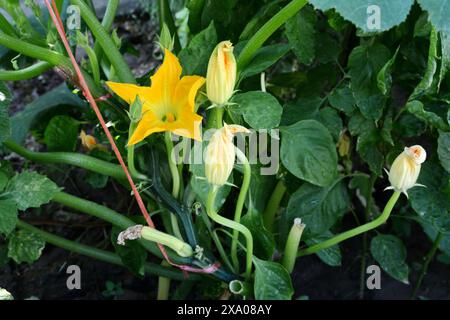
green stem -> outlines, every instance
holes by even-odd
[[[148,178],[146,175],[142,174],[136,169],[135,164],[135,145],[128,145],[127,148],[127,163],[128,169],[131,175],[135,177],[137,177],[141,180],[148,180]],[[130,122],[129,131],[129,136],[128,134],[129,140],[130,140],[138,124],[132,121]]]
[[[88,56],[92,72],[93,78],[96,83],[99,83],[100,81],[100,70],[98,60],[93,49],[88,45],[84,46],[83,47],[83,48],[86,52]]]
[[[108,222],[115,226],[116,226],[123,230],[135,225],[135,222],[111,209],[93,202],[80,198],[71,195],[66,193],[60,192],[55,195],[52,200],[65,206],[87,214],[98,218]],[[138,242],[154,255],[160,258],[163,258],[161,253],[155,243],[143,239],[139,239]],[[170,253],[171,258],[182,263],[186,262],[188,260],[181,259],[176,255]]]
[[[297,256],[302,256],[312,254],[335,245],[343,241],[378,227],[379,226],[386,222],[389,217],[392,210],[400,196],[401,193],[399,191],[395,191],[392,195],[385,207],[381,215],[376,219],[370,222],[340,234],[323,242],[317,244],[302,250],[298,252]]]
[[[17,33],[15,29],[4,16],[4,15],[0,13],[0,30],[4,32],[6,34],[10,36],[17,36]]]
[[[209,114],[208,123],[207,127],[209,128],[207,129],[214,128],[219,129],[223,127],[223,121],[224,107],[220,107],[218,106],[213,108],[212,108]]]
[[[277,212],[281,202],[287,190],[284,182],[280,179],[277,184],[268,202],[263,215],[263,220],[265,228],[269,231],[273,231],[273,225],[275,218]]]
[[[0,70],[0,81],[11,81],[26,80],[38,76],[44,72],[52,68],[53,66],[47,62],[43,61],[40,61],[28,67],[18,70]]]
[[[250,39],[240,54],[238,58],[238,68],[239,72],[243,70],[249,63],[253,57],[256,52],[270,36],[290,18],[296,14],[308,1],[306,0],[293,0],[262,26]]]
[[[136,83],[135,79],[129,67],[118,49],[110,37],[105,29],[102,25],[97,19],[95,15],[89,8],[82,0],[71,0],[71,3],[78,6],[82,17],[97,40],[114,68],[120,81],[128,83]]]
[[[303,231],[306,226],[302,223],[300,218],[296,218],[290,231],[286,242],[285,249],[282,261],[282,264],[286,269],[291,274],[294,268],[297,255],[298,248],[300,243]]]
[[[251,167],[247,158],[243,152],[238,148],[236,148],[236,153],[237,157],[243,165],[244,172],[243,179],[235,210],[234,219],[235,223],[240,223],[242,212],[247,194],[249,188],[251,176]],[[234,266],[236,270],[239,270],[239,263],[237,251],[238,245],[238,238],[239,234],[237,230],[234,230],[232,239],[231,248],[231,258]]]
[[[245,275],[247,280],[249,280],[251,276],[252,267],[253,245],[253,238],[251,232],[246,227],[241,224],[234,221],[226,218],[219,215],[214,208],[215,200],[219,189],[216,185],[210,189],[207,200],[206,209],[209,217],[217,223],[224,226],[237,231],[243,234],[246,240],[246,270]]]
[[[162,300],[168,300],[169,298],[170,286],[171,282],[170,278],[164,277],[159,277],[158,279],[158,283],[157,300],[161,301]],[[165,261],[164,260],[161,264],[162,267],[167,267],[169,266],[167,262]]]
[[[411,300],[415,300],[418,292],[422,284],[424,278],[427,273],[429,265],[433,259],[439,246],[444,234],[440,232],[439,231],[434,242],[430,250],[427,254],[425,258],[425,260],[422,266],[421,272],[412,292],[410,298]]]
[[[49,63],[54,66],[61,66],[66,68],[70,70],[73,70],[72,66],[69,59],[63,55],[57,52],[37,46],[7,35],[7,34],[0,32],[0,45],[30,57],[48,62]]]
[[[71,165],[86,169],[98,173],[109,176],[118,180],[126,180],[126,176],[119,164],[118,165],[102,160],[82,154],[63,152],[34,152],[30,151],[10,140],[3,142],[3,145],[12,151],[25,158],[38,163],[59,163]]]
[[[169,1],[167,0],[158,0],[158,8],[159,22],[160,30],[162,30],[164,22],[167,26],[171,34],[174,38],[174,50],[176,53],[180,51],[181,50],[181,46],[179,38],[172,14],[170,8]]]
[[[48,243],[73,252],[80,254],[102,261],[121,266],[125,266],[120,257],[113,253],[75,242],[55,235],[42,230],[20,220],[19,220],[16,225],[22,229],[35,233]],[[182,281],[186,280],[181,272],[176,270],[171,269],[152,263],[145,263],[144,267],[146,272],[152,274],[169,278],[176,280]],[[193,275],[188,278],[189,281],[198,279],[198,276]]]
[[[172,156],[173,150],[174,149],[173,144],[171,133],[168,131],[166,131],[164,136],[166,147],[168,159],[169,166],[172,178],[172,196],[177,200],[179,196],[180,184],[180,177],[179,173],[178,168]],[[174,233],[179,239],[183,239],[181,233],[176,216],[172,213],[170,213],[172,228]]]
[[[101,25],[102,24],[106,32],[109,32],[110,30],[115,17],[120,0],[109,0],[106,9]],[[94,44],[94,51],[97,58],[100,62],[103,52],[101,46],[97,40],[96,40]]]

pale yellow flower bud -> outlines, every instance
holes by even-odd
[[[414,145],[416,146],[407,147],[406,146],[404,150],[394,161],[389,172],[389,179],[391,186],[385,189],[392,189],[403,192],[408,197],[407,190],[415,186],[422,186],[416,183],[421,169],[421,165],[426,159],[426,151],[419,145]]]
[[[217,130],[213,135],[205,151],[205,173],[207,181],[213,185],[218,186],[224,185],[227,181],[233,169],[236,154],[233,142],[233,135],[240,132],[248,133],[250,131],[244,127],[237,125],[227,125],[225,124],[223,128]]]
[[[80,136],[81,142],[84,147],[90,151],[96,148],[97,146],[97,142],[95,138],[95,137],[92,136],[87,134],[86,133],[83,129],[80,134]]]
[[[208,66],[206,81],[207,98],[213,103],[217,105],[222,105],[228,102],[233,94],[236,80],[236,61],[233,52],[233,44],[229,41],[223,41],[218,44],[211,55]]]

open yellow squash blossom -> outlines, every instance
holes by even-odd
[[[195,113],[195,99],[198,91],[205,81],[204,77],[198,76],[185,76],[181,78],[182,68],[176,56],[166,49],[163,63],[157,71],[151,78],[151,87],[145,87],[124,83],[106,82],[113,92],[131,105],[138,96],[142,104],[142,116],[137,126],[135,131],[128,142],[128,145],[133,145],[143,140],[153,133],[158,132],[169,131],[181,136],[201,141],[201,134],[200,129],[202,117]]]

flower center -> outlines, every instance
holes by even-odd
[[[171,123],[175,121],[176,121],[176,119],[175,115],[171,112],[167,112],[162,118],[163,123],[164,122],[168,122]]]

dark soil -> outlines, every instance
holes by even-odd
[[[0,270],[0,287],[6,288],[18,299],[36,298],[41,299],[155,299],[156,277],[140,279],[124,268],[107,264],[57,248],[51,245],[47,245],[41,258],[33,265],[9,263]],[[293,276],[295,291],[295,298],[324,299],[356,299],[360,298],[362,236],[343,243],[341,247],[343,256],[342,267],[328,267],[315,256],[307,256],[298,260]],[[31,212],[27,212],[23,218],[40,227],[65,237],[111,250],[108,225],[80,214],[73,213],[56,205],[48,205],[44,209]],[[127,55],[127,61],[137,76],[142,76],[157,65],[156,55],[160,54],[155,43],[157,30],[149,19],[147,14],[139,16],[119,17],[116,24],[120,36],[138,52],[137,56]],[[52,168],[38,166],[37,170],[43,170],[53,177],[63,182],[67,191],[110,206],[125,213],[133,209],[133,203],[117,203],[114,199],[127,199],[122,195],[130,193],[121,187],[111,183],[101,192],[95,191],[83,182],[83,176],[77,169],[63,173]],[[34,99],[63,82],[55,72],[50,71],[35,79],[8,84],[14,95],[11,113],[17,112]],[[418,296],[429,299],[450,299],[450,268],[433,260]],[[364,291],[364,299],[408,299],[413,286],[402,284],[383,272],[380,290]],[[410,279],[413,285],[418,274],[417,266],[431,245],[423,233],[416,230],[417,237],[408,244],[408,265],[413,266]],[[80,266],[82,273],[82,290],[68,290],[66,284],[67,276],[67,266],[74,264]],[[122,290],[105,292],[108,281],[118,284]],[[347,217],[343,227],[351,227],[354,223]],[[30,139],[27,146],[31,148],[37,148],[35,141]],[[373,264],[368,253],[367,265]]]

